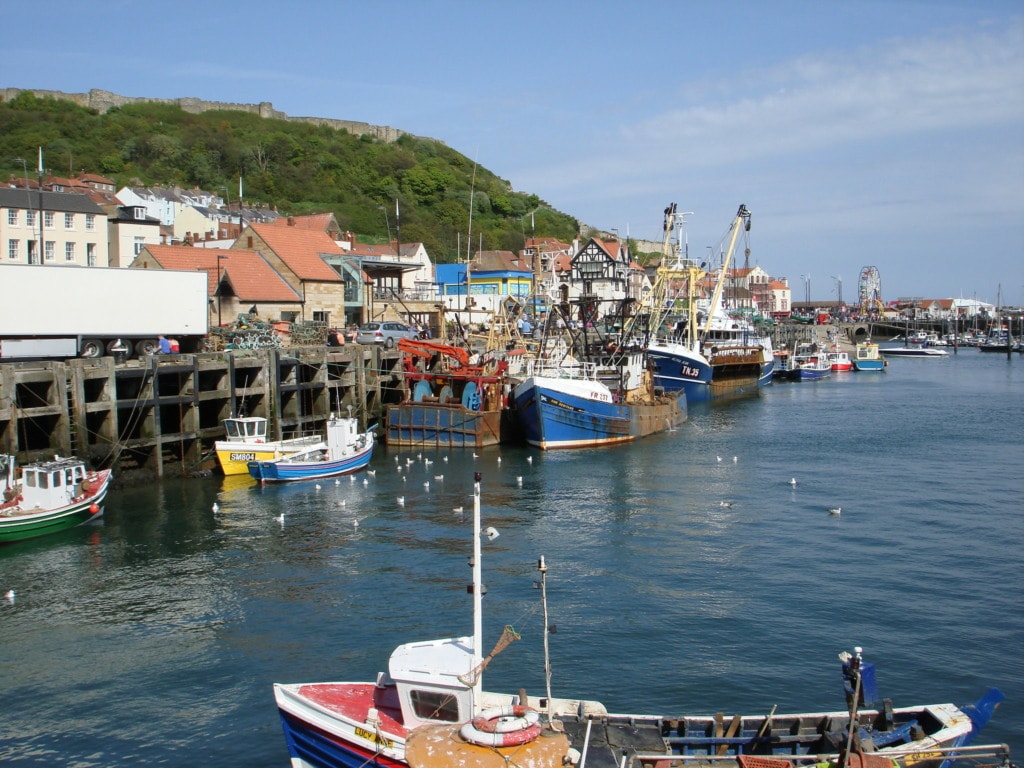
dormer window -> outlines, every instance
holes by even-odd
[[[141,206],[134,206],[132,209],[132,215],[135,220],[144,220],[146,217],[146,211],[145,207]]]

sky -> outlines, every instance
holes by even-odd
[[[267,103],[288,114],[362,121],[440,140],[524,191],[591,226],[660,242],[663,210],[671,201],[686,213],[685,237],[691,257],[718,250],[740,203],[751,211],[749,262],[790,283],[794,299],[856,301],[863,268],[876,267],[884,299],[964,297],[1024,306],[1024,0],[621,0],[511,0],[300,0],[244,3],[48,0],[12,0],[5,4],[0,87],[86,92],[94,87],[128,96]]]

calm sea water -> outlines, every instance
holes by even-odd
[[[940,701],[967,703],[995,684],[1008,696],[983,739],[1009,743],[1019,759],[1024,752],[1024,360],[964,350],[946,360],[894,360],[884,375],[848,374],[821,382],[776,384],[755,398],[697,409],[679,430],[621,448],[552,453],[505,447],[470,454],[380,450],[375,477],[259,489],[246,478],[175,481],[112,493],[103,523],[0,549],[0,593],[15,589],[14,604],[0,598],[0,761],[6,765],[117,766],[287,766],[287,755],[272,699],[271,682],[372,679],[398,642],[471,633],[470,570],[472,473],[483,472],[483,518],[502,534],[484,545],[486,633],[493,640],[511,623],[524,637],[491,663],[488,688],[543,691],[542,628],[535,564],[540,553],[548,560],[553,693],[602,699],[611,710],[665,714],[840,709],[843,703],[836,653],[859,644],[877,665],[880,688],[897,706]]]

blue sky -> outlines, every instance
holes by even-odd
[[[130,96],[179,97],[250,103],[267,101],[288,114],[366,121],[440,139],[523,190],[593,226],[659,240],[662,210],[670,201],[686,212],[691,256],[718,245],[740,202],[752,211],[751,262],[790,282],[795,298],[835,299],[841,281],[844,300],[854,300],[861,268],[875,265],[881,275],[883,298],[966,296],[1024,306],[1024,2],[1020,0],[908,0],[668,2],[406,0],[230,3],[19,0],[5,8],[1,86],[83,92],[95,87]]]

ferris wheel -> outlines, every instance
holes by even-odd
[[[861,269],[859,278],[858,293],[861,309],[864,314],[869,314],[873,312],[880,312],[884,309],[881,297],[881,285],[880,276],[877,268],[873,266],[866,266]]]

